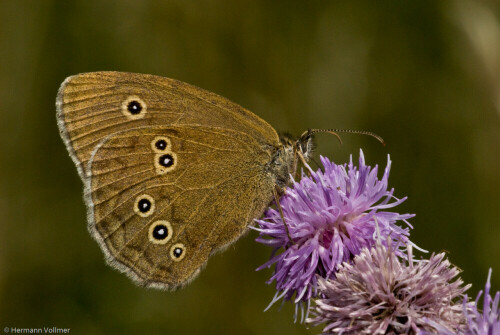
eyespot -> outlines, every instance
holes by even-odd
[[[172,259],[173,260],[177,262],[181,261],[185,256],[186,249],[184,245],[181,243],[177,243],[172,246],[170,250],[170,255]]]
[[[155,203],[154,199],[150,196],[146,194],[142,194],[137,197],[134,204],[134,210],[139,216],[144,217],[150,216],[154,212],[155,208]]]
[[[165,152],[171,149],[171,144],[169,138],[162,136],[157,136],[151,143],[151,147],[153,151],[158,153]]]
[[[144,117],[146,113],[147,107],[143,100],[136,96],[129,96],[122,104],[122,111],[125,116],[130,119],[139,119]]]
[[[177,157],[175,153],[171,152],[163,154],[157,154],[155,157],[155,162],[156,172],[159,174],[163,174],[170,171],[174,170],[177,164]]]
[[[160,165],[167,168],[172,166],[174,163],[174,161],[172,155],[168,154],[166,154],[159,157],[159,165]]]
[[[128,111],[132,114],[135,115],[140,113],[142,109],[142,106],[138,101],[134,100],[132,101],[130,101],[127,106]]]
[[[173,232],[171,224],[165,220],[159,220],[150,225],[149,232],[149,239],[152,243],[157,244],[165,244],[171,239]]]

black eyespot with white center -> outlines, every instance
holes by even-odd
[[[167,148],[167,143],[164,139],[160,139],[155,142],[155,147],[159,150],[163,151],[164,150]]]
[[[173,232],[171,224],[165,220],[158,220],[151,225],[149,229],[149,239],[152,243],[157,244],[165,244],[171,239]]]
[[[171,154],[166,154],[159,157],[159,165],[160,165],[167,168],[172,166],[174,163],[174,159]]]
[[[166,153],[170,153],[172,155],[171,149],[172,149],[171,143],[169,138],[165,136],[156,136],[151,142],[151,147],[153,151],[154,152],[158,154]]]
[[[162,224],[157,224],[153,229],[153,230],[152,234],[155,239],[159,240],[163,240],[167,238],[169,234],[169,232],[167,226]]]
[[[143,100],[139,97],[135,95],[128,96],[122,103],[121,106],[122,113],[126,116],[127,119],[132,120],[137,120],[145,117],[147,110],[147,106]]]
[[[151,210],[151,203],[148,199],[144,198],[145,199],[140,199],[138,203],[138,210],[142,213],[146,213]]]
[[[182,253],[183,253],[183,249],[178,247],[174,249],[173,253],[174,257],[178,258],[181,257]]]
[[[168,173],[176,169],[177,164],[178,166],[177,156],[174,152],[170,151],[170,144],[168,140],[166,140],[167,144],[167,148],[164,153],[157,153],[154,158],[154,163],[155,169],[157,174],[161,175],[162,174]],[[159,151],[155,146],[153,150]],[[154,145],[154,142],[151,143]]]
[[[155,208],[155,203],[153,198],[149,195],[145,194],[140,194],[136,199],[134,205],[134,210],[139,216],[144,217],[150,216],[154,212]]]
[[[172,259],[173,260],[177,262],[181,260],[185,257],[186,250],[185,246],[181,243],[177,243],[172,246],[170,250],[170,255]]]
[[[141,103],[136,100],[133,100],[129,102],[127,106],[128,111],[132,114],[135,115],[139,114],[142,110],[143,108],[141,104]]]

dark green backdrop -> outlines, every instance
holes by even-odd
[[[385,165],[387,153],[394,159],[390,182],[397,196],[410,198],[398,210],[416,213],[412,240],[429,251],[448,251],[451,261],[462,269],[464,281],[474,283],[470,293],[474,295],[484,284],[489,266],[493,267],[493,290],[500,288],[500,6],[497,0],[284,1],[224,0],[186,1],[118,0],[38,1],[6,0],[0,1],[0,212],[0,333],[5,326],[21,328],[51,326],[71,328],[71,334],[130,334],[147,333],[178,334],[317,334],[321,328],[309,330],[292,322],[292,307],[262,312],[274,294],[273,288],[264,283],[271,271],[254,272],[256,267],[267,260],[270,250],[254,242],[257,233],[251,232],[227,251],[214,257],[196,281],[178,292],[162,292],[136,287],[123,275],[105,265],[101,251],[87,232],[81,182],[58,134],[55,117],[55,95],[65,76],[87,71],[114,70],[156,74],[179,79],[223,95],[255,112],[280,130],[298,134],[309,127],[330,127],[371,130],[383,136],[388,144],[385,148],[369,137],[344,135],[342,147],[329,135],[318,136],[318,152],[342,163],[363,147],[368,163]]]

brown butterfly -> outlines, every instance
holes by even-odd
[[[66,79],[61,86],[57,98],[57,120],[62,138],[84,184],[84,194],[88,212],[88,228],[102,249],[109,264],[125,273],[140,285],[164,289],[172,289],[183,285],[195,278],[212,254],[227,247],[245,233],[253,219],[260,216],[276,194],[275,189],[287,186],[300,158],[306,160],[310,156],[312,131],[306,132],[296,141],[282,140],[271,126],[256,115],[220,96],[176,80],[150,75],[115,72],[96,72],[76,75]]]

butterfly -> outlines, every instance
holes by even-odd
[[[84,184],[84,197],[88,213],[88,229],[103,251],[109,264],[126,274],[139,285],[163,289],[173,289],[183,286],[195,278],[213,254],[226,248],[247,232],[253,219],[260,217],[276,195],[276,190],[285,188],[290,182],[300,159],[307,160],[310,156],[312,131],[306,132],[296,140],[280,138],[274,128],[253,113],[218,95],[179,81],[158,76],[118,72],[92,72],[68,77],[60,87],[56,103],[58,124],[61,136]]]

